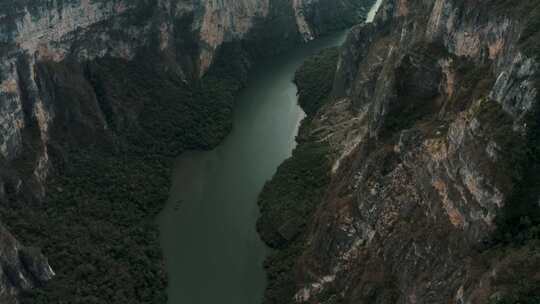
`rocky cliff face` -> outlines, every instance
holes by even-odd
[[[2,127],[0,152],[5,159],[11,160],[21,151],[23,132],[29,120],[34,120],[43,143],[47,141],[48,130],[55,117],[54,104],[45,104],[38,77],[40,72],[36,68],[40,62],[88,62],[98,58],[111,57],[131,61],[145,48],[159,52],[165,58],[163,64],[169,64],[168,68],[187,80],[191,80],[193,73],[202,75],[208,70],[219,47],[226,42],[241,40],[246,36],[266,18],[273,18],[278,14],[287,14],[287,8],[277,7],[281,1],[272,2],[262,0],[222,1],[172,1],[168,0],[152,1],[53,1],[49,3],[22,1],[15,3],[3,0],[0,18],[0,54],[2,61],[0,68],[1,119]],[[324,11],[329,5],[324,1],[295,3],[284,2],[292,16],[297,16],[294,32],[286,32],[281,35],[301,35],[313,39],[325,24],[319,24],[316,19],[308,20],[302,17],[305,10],[320,17],[327,15]],[[46,177],[47,152],[43,151],[34,175],[42,180]],[[338,15],[351,4],[346,1],[338,1],[335,10],[328,10],[328,14]],[[107,128],[102,122],[98,128]]]
[[[59,215],[58,210],[49,210],[49,180],[62,175],[73,165],[68,155],[96,148],[122,154],[134,141],[145,142],[136,148],[138,155],[162,153],[173,155],[187,148],[207,148],[216,144],[225,133],[232,103],[230,95],[237,89],[251,61],[271,50],[281,51],[295,43],[314,38],[328,31],[353,24],[359,17],[352,11],[364,8],[348,0],[333,1],[245,0],[224,1],[210,0],[150,0],[132,1],[114,0],[22,1],[0,0],[0,201],[6,226],[29,243],[38,240],[59,258],[63,254],[59,244],[69,244],[57,229],[62,223],[41,222],[40,230],[26,222]],[[1,247],[6,253],[6,261],[0,259],[0,268],[4,274],[0,288],[0,298],[11,299],[20,290],[39,285],[54,274],[44,257],[21,245],[3,228]],[[213,69],[218,70],[201,90],[201,79]],[[55,186],[56,195],[68,197],[63,184]],[[55,244],[45,240],[47,233],[55,233]],[[349,15],[338,23],[330,22],[345,12]],[[167,143],[167,148],[158,147],[155,138]],[[75,185],[77,202],[84,196]],[[214,92],[224,86],[228,88],[223,92]],[[156,126],[154,121],[162,121],[163,126]],[[221,78],[227,78],[227,83],[222,86]],[[237,71],[230,75],[231,65]],[[88,248],[99,247],[88,242]]]
[[[539,3],[507,3],[503,1],[415,0],[385,0],[373,23],[355,27],[342,49],[333,90],[333,101],[324,107],[310,123],[311,136],[317,141],[330,143],[331,181],[307,231],[302,257],[296,261],[296,303],[535,303],[539,298],[540,255],[537,248],[538,184],[526,168],[536,168],[535,142],[538,100],[538,63],[533,40],[537,39]],[[506,241],[501,241],[500,233],[506,234]],[[276,222],[276,229],[285,223]]]
[[[373,1],[336,1],[314,0],[293,0],[292,3],[297,26],[304,40],[312,40],[321,35],[337,29],[347,27],[348,24],[357,24],[363,22],[369,8]]]
[[[0,280],[2,288],[0,295],[0,302],[8,304],[17,302],[14,299],[20,290],[33,288],[39,286],[49,280],[54,276],[54,272],[49,265],[47,260],[38,249],[25,247],[20,244],[4,227],[0,227],[1,242],[0,255],[0,267],[1,271]]]

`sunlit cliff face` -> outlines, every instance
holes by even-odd
[[[201,50],[199,61],[199,68],[202,74],[209,68],[216,50],[224,41],[235,39],[240,39],[251,30],[256,20],[264,19],[269,13],[269,0],[228,0],[224,1],[214,0],[205,1],[205,12],[202,21],[200,32],[200,38],[203,46]]]

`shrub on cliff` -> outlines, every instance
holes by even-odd
[[[309,57],[301,67],[296,71],[295,78],[295,82],[298,86],[299,103],[308,116],[313,115],[328,101],[333,84],[339,55],[338,48],[331,48],[321,52],[315,56]]]

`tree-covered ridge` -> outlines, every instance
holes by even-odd
[[[167,199],[172,158],[187,149],[208,149],[216,146],[229,131],[234,97],[242,85],[241,77],[246,71],[231,58],[219,59],[207,76],[194,85],[188,85],[177,76],[150,64],[130,62],[107,58],[88,63],[84,72],[84,78],[71,77],[84,83],[72,86],[70,82],[57,83],[53,91],[58,94],[56,102],[70,112],[84,111],[75,100],[85,94],[77,91],[92,88],[103,111],[108,128],[102,136],[89,145],[69,146],[70,138],[50,144],[50,152],[59,171],[47,184],[47,196],[42,203],[23,203],[14,200],[0,210],[2,218],[22,242],[42,247],[57,275],[43,288],[26,293],[22,298],[22,303],[166,303],[166,279],[155,218]],[[70,69],[69,65],[47,63],[41,67],[49,77],[60,79]],[[69,132],[77,134],[79,130],[72,120],[75,116],[65,115],[65,125],[75,128]],[[52,132],[62,132],[63,127],[56,127]],[[86,136],[83,131],[78,137]],[[21,167],[25,160],[20,159]]]

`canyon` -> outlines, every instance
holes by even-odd
[[[252,65],[261,58],[272,56],[328,33],[361,22],[370,1],[292,1],[244,0],[240,1],[160,0],[125,1],[121,0],[16,1],[2,0],[0,4],[0,195],[3,246],[0,250],[0,298],[3,303],[56,303],[165,302],[166,279],[154,219],[166,200],[171,158],[187,150],[213,148],[229,133],[235,96],[244,85]]]
[[[266,303],[539,303],[540,254],[538,250],[539,200],[539,183],[536,177],[538,148],[538,60],[540,55],[538,18],[540,10],[538,2],[386,0],[382,5],[373,22],[353,28],[340,52],[330,90],[321,95],[311,93],[325,84],[313,74],[315,62],[299,73],[300,102],[319,105],[304,123],[299,151],[281,167],[260,198],[262,213],[258,226],[264,240],[277,251],[267,261],[272,274]],[[306,151],[322,143],[327,151],[306,169]],[[300,197],[289,195],[290,191],[303,191]],[[287,278],[282,278],[284,264],[293,269],[285,271]],[[298,190],[297,184],[308,190]]]
[[[51,0],[0,0],[0,285],[0,303],[166,303],[167,277],[155,219],[168,199],[172,159],[189,150],[212,150],[232,131],[235,102],[259,62],[330,33],[353,26],[342,47],[330,49],[309,58],[297,72],[298,102],[305,112],[291,157],[285,160],[259,196],[260,217],[256,225],[262,240],[271,248],[264,264],[267,280],[263,303],[443,303],[532,304],[540,302],[540,181],[536,175],[540,166],[539,104],[540,10],[539,1],[388,0],[366,1],[340,0]]]
[[[161,240],[169,280],[168,289],[169,303],[242,303],[249,304],[261,302],[266,283],[266,275],[262,265],[268,250],[257,234],[255,226],[258,216],[257,197],[266,181],[270,179],[281,162],[291,156],[291,152],[296,144],[295,137],[304,114],[297,102],[297,89],[292,81],[295,71],[307,57],[325,48],[337,46],[343,42],[346,32],[340,32],[311,42],[258,63],[250,74],[250,78],[236,100],[231,131],[220,145],[210,151],[194,151],[185,153],[177,159],[173,173],[171,192],[167,205],[159,217]]]

